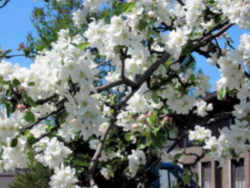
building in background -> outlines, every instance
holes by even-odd
[[[0,173],[0,188],[8,188],[8,186],[14,179],[14,177],[12,173],[8,173],[4,172],[6,173]]]
[[[193,167],[193,171],[197,173],[199,178],[199,182],[198,183],[201,188],[250,188],[250,150],[243,154],[242,154],[238,160],[232,159],[228,159],[224,161],[221,165],[218,161],[214,161],[210,156],[206,156]],[[194,154],[201,155],[202,149],[198,147],[192,147],[188,148],[184,151],[188,154],[190,153]],[[183,164],[189,164],[194,161],[196,157],[189,155],[185,155],[181,160]]]

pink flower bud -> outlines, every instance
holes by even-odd
[[[26,106],[22,104],[18,104],[16,107],[16,109],[21,110],[21,111],[26,110]]]
[[[131,127],[134,128],[132,129],[138,128],[138,124],[134,123],[134,125],[133,123]]]
[[[76,119],[73,119],[69,122],[73,123],[76,123]]]
[[[150,111],[147,113],[147,117],[151,116],[153,113],[154,112]]]
[[[162,121],[163,121],[163,123],[169,122],[171,119],[169,116],[165,116]]]

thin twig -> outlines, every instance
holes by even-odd
[[[34,102],[38,105],[42,105],[58,97],[58,96],[59,95],[55,94],[53,95],[52,95],[44,99],[40,99]]]
[[[26,57],[33,58],[36,56],[28,56],[24,54],[14,54],[12,55],[0,56],[0,58],[4,58],[9,59],[15,57]]]
[[[177,2],[183,6],[185,6],[185,2],[184,4],[183,0],[177,0]]]
[[[10,1],[11,0],[6,0],[0,7],[1,8],[5,7]]]
[[[167,52],[163,54],[161,58],[149,67],[143,74],[144,75],[141,75],[139,80],[138,80],[136,84],[137,84],[137,87],[140,87],[145,81],[149,79],[152,75],[158,68],[161,64],[164,64],[169,58],[170,56]]]
[[[110,121],[109,125],[106,129],[100,140],[100,144],[99,144],[95,153],[93,157],[92,158],[89,168],[89,178],[90,186],[92,187],[96,185],[96,183],[94,179],[94,175],[99,159],[101,155],[102,149],[103,151],[105,141],[112,126],[114,126],[116,121],[116,118],[120,109],[124,107],[129,99],[136,93],[146,80],[148,80],[150,77],[157,69],[160,65],[166,62],[166,60],[171,56],[167,53],[165,53],[161,58],[152,65],[142,74],[141,78],[137,81],[135,86],[132,90],[129,95],[128,95],[118,104],[114,107],[114,111],[113,117]],[[105,87],[108,88],[110,87]]]
[[[221,35],[231,27],[235,24],[229,23],[228,23],[225,25],[218,31],[214,34],[210,34],[206,36],[201,40],[200,44],[202,45],[203,42],[206,42],[206,45],[208,41],[209,42],[218,37]]]
[[[124,84],[124,81],[122,79],[118,79],[120,80],[117,80],[106,85],[102,86],[96,88],[96,90],[98,93],[109,90],[110,89],[117,86]]]
[[[50,113],[42,117],[38,118],[35,122],[30,125],[26,127],[21,130],[21,134],[24,134],[26,130],[32,129],[34,126],[38,124],[44,120],[45,120],[49,117],[53,115],[57,115],[55,114],[59,113],[64,110],[64,107],[60,107],[60,108],[54,111],[53,111]]]
[[[94,178],[94,175],[98,161],[101,155],[102,151],[104,147],[105,141],[107,137],[109,132],[114,125],[116,121],[116,119],[117,113],[115,112],[116,113],[112,116],[115,117],[111,119],[109,124],[105,130],[102,136],[101,135],[100,143],[97,147],[96,151],[90,163],[89,170],[90,186],[93,187],[96,185]]]

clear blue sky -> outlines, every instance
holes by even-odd
[[[33,0],[11,0],[9,4],[5,7],[0,10],[0,21],[1,25],[0,34],[0,47],[4,49],[17,49],[19,44],[25,40],[27,33],[31,33],[35,34],[35,32],[30,19],[32,11],[35,6],[42,6],[42,1],[37,0],[37,2]],[[211,66],[206,63],[205,58],[196,57],[198,64],[197,69],[202,69],[204,73],[211,77],[211,85],[214,85],[215,81],[219,79],[220,75],[218,71],[215,67]],[[229,30],[229,32],[235,42],[234,46],[237,46],[239,44],[240,34],[248,32],[245,30],[241,30],[236,27],[234,27]],[[31,62],[26,59],[22,58],[13,58],[10,62],[18,63],[22,66],[28,66]]]
[[[42,1],[39,2],[39,0],[36,2],[33,0],[11,0],[4,8],[0,9],[0,21],[1,25],[0,30],[0,47],[4,49],[12,49],[14,50],[18,48],[19,43],[24,42],[26,37],[27,33],[35,33],[31,23],[31,15],[32,11],[35,6],[40,6]],[[28,66],[30,62],[27,62],[27,60],[23,58],[14,58],[10,60],[12,62],[21,64],[23,66]],[[21,53],[19,52],[14,52],[17,53]]]

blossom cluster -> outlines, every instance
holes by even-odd
[[[132,155],[131,153],[128,157],[129,161],[129,172],[131,176],[135,176],[140,165],[145,165],[146,161],[146,157],[143,151],[139,150],[132,150]]]
[[[96,66],[94,63],[94,58],[90,52],[84,52],[79,49],[78,45],[85,43],[85,39],[79,35],[71,39],[67,30],[61,30],[59,34],[59,40],[52,44],[52,50],[42,52],[36,57],[34,62],[29,68],[25,68],[6,62],[1,62],[1,76],[4,81],[11,82],[17,79],[20,83],[15,89],[27,94],[33,101],[50,97],[54,95],[58,95],[60,100],[66,99],[65,108],[68,114],[67,118],[59,131],[58,129],[58,136],[61,136],[67,143],[80,133],[86,141],[91,135],[99,135],[98,126],[105,119],[99,110],[98,102],[94,97],[89,95],[89,92],[95,88],[92,85],[96,71]],[[13,113],[10,117],[6,117],[5,113],[1,113],[1,140],[3,153],[1,163],[4,170],[13,170],[16,168],[25,168],[28,162],[28,143],[26,137],[19,137],[19,130],[26,129],[29,124],[25,118],[28,112],[25,106],[23,110],[19,110]],[[27,136],[31,135],[39,141],[32,146],[35,153],[35,159],[42,163],[43,165],[55,170],[61,166],[65,160],[72,152],[69,148],[65,147],[63,143],[55,138],[44,137],[49,129],[49,125],[44,122],[32,127]],[[35,106],[29,109],[32,114],[38,119],[47,114],[52,112],[57,108],[53,103]],[[70,91],[69,79],[78,85],[80,91],[74,96]],[[52,175],[51,186],[57,186],[56,179]],[[12,146],[12,140],[18,137],[16,146]]]
[[[212,150],[212,155],[215,159],[220,161],[229,156],[234,155],[238,156],[249,148],[249,135],[247,134],[249,131],[249,112],[250,106],[249,99],[250,95],[249,88],[249,80],[245,76],[245,67],[249,66],[249,60],[245,54],[249,49],[247,42],[249,37],[249,36],[245,34],[241,36],[241,42],[238,48],[232,53],[226,51],[225,55],[217,59],[214,63],[220,66],[221,75],[221,79],[217,81],[217,91],[228,89],[233,90],[237,90],[237,97],[240,102],[234,106],[234,110],[232,112],[234,119],[230,124],[230,128],[226,127],[220,129],[220,136],[216,138],[217,137],[211,135],[206,136],[205,132],[202,135],[200,130],[206,131],[208,132],[210,131],[203,128],[197,128],[193,131],[190,131],[189,136],[190,140],[202,140],[205,142],[204,149]]]

